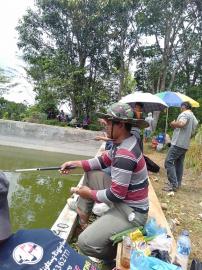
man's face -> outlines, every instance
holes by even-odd
[[[119,123],[115,123],[113,124],[111,120],[106,120],[106,129],[107,137],[111,138],[115,140],[118,138],[120,129],[119,127]]]
[[[136,104],[134,108],[134,111],[137,112],[142,112],[142,107],[138,104]]]

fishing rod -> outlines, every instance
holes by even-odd
[[[95,138],[91,138],[89,139],[85,139],[75,140],[71,140],[71,142],[79,142],[88,141],[92,141],[92,140],[96,141],[96,139]]]
[[[53,167],[43,167],[31,168],[21,169],[9,170],[11,171],[7,170],[4,172],[25,172],[40,171],[56,170],[60,170],[61,168],[61,166],[55,166]],[[69,165],[71,166],[67,166],[66,169],[74,169],[77,167],[73,165]],[[81,174],[71,174],[74,175],[83,175]]]

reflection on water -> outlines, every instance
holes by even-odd
[[[12,225],[14,231],[24,228],[50,228],[65,205],[67,197],[70,195],[69,191],[70,187],[75,185],[81,177],[79,176],[70,175],[68,176],[60,176],[59,172],[55,171],[38,171],[36,172],[17,173],[11,172],[5,172],[10,184],[9,194],[8,196],[10,208]],[[76,160],[85,157],[41,151],[37,151],[28,149],[23,149],[11,147],[0,146],[0,170],[12,170],[22,168],[28,168],[48,166],[57,166],[68,160]],[[71,173],[82,173],[77,169]]]

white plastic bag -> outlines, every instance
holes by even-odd
[[[149,241],[149,246],[151,251],[155,250],[158,249],[156,250],[168,251],[169,254],[171,250],[172,240],[172,238],[166,234],[161,234],[157,236],[153,239],[154,240]]]
[[[94,214],[98,216],[102,216],[105,212],[109,210],[110,208],[107,204],[103,203],[95,203],[93,208],[92,211]]]

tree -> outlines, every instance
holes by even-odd
[[[177,73],[181,67],[179,65],[179,61],[184,63],[188,58],[193,47],[193,37],[192,33],[196,26],[195,11],[193,8],[192,2],[184,0],[180,1],[175,0],[169,1],[146,0],[142,2],[142,8],[139,14],[139,22],[143,34],[149,37],[154,37],[155,41],[155,47],[157,51],[152,60],[152,62],[154,58],[160,62],[158,81],[156,88],[157,91],[165,90],[167,88],[172,87]]]
[[[6,73],[4,69],[0,68],[0,95],[1,95],[7,91],[8,89],[9,84],[10,82],[10,78]]]
[[[136,22],[136,18],[140,1],[136,1],[126,0],[125,1],[113,0],[108,6],[108,10],[110,17],[110,22],[109,29],[108,33],[109,41],[107,49],[108,56],[110,60],[110,66],[109,64],[111,74],[117,79],[118,83],[117,95],[117,99],[119,99],[123,96],[131,92],[134,88],[136,84],[135,77],[132,78],[132,74],[130,70],[132,65],[133,57],[133,53],[138,43],[140,37],[139,36],[138,30]],[[133,80],[132,84],[128,83],[128,78]]]
[[[23,51],[25,60],[29,65],[28,73],[34,79],[36,92],[39,100],[43,90],[50,91],[55,94],[56,98],[60,101],[66,100],[71,104],[74,115],[79,116],[84,112],[88,114],[94,112],[96,108],[102,107],[128,93],[134,88],[135,81],[130,70],[130,66],[133,59],[133,51],[136,45],[138,38],[138,33],[136,27],[135,18],[139,1],[134,2],[130,0],[122,1],[115,0],[111,1],[101,0],[81,1],[83,0],[68,0],[64,1],[54,0],[37,0],[35,10],[28,10],[19,23],[17,29],[19,33],[19,46]]]
[[[105,78],[103,75],[103,67],[107,70],[106,58],[102,54],[105,48],[105,37],[104,33],[107,31],[107,27],[104,10],[106,1],[57,1],[53,0],[49,1],[36,1],[37,10],[28,10],[26,15],[24,15],[17,28],[20,36],[19,47],[23,50],[24,58],[29,64],[28,74],[35,80],[35,89],[39,100],[43,89],[49,90],[55,93],[56,97],[61,100],[68,100],[72,106],[73,114],[79,116],[85,110],[87,114],[95,110],[97,101],[104,105],[107,99],[110,99],[110,94],[104,86]]]

